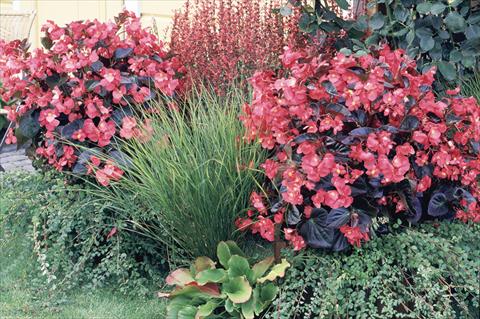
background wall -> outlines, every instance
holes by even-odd
[[[34,21],[30,35],[30,41],[33,47],[38,47],[40,44],[39,40],[41,36],[40,28],[43,23],[48,20],[52,20],[61,25],[74,20],[97,19],[104,21],[112,18],[121,11],[124,6],[142,16],[143,24],[147,26],[151,26],[154,20],[158,27],[160,35],[164,37],[169,26],[173,15],[174,10],[181,8],[185,0],[0,0],[0,12],[15,11],[26,11],[35,10],[37,15]]]

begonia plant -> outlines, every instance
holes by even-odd
[[[143,134],[133,117],[132,105],[140,105],[156,98],[173,96],[179,86],[182,69],[177,59],[169,55],[160,41],[140,24],[140,20],[133,12],[123,11],[114,21],[102,22],[97,20],[75,21],[62,27],[49,20],[41,28],[45,35],[41,41],[44,47],[29,51],[25,41],[16,40],[11,42],[0,41],[0,96],[5,102],[17,102],[4,108],[8,111],[8,119],[16,124],[8,133],[7,142],[22,144],[26,139],[32,139],[37,153],[58,170],[73,169],[77,174],[95,171],[99,182],[107,186],[110,179],[118,179],[122,172],[112,163],[102,163],[94,154],[114,152],[112,142],[116,136],[129,138]]]
[[[284,69],[277,74],[270,71],[257,72],[251,79],[253,98],[250,104],[245,104],[242,120],[247,130],[246,139],[250,141],[258,138],[264,148],[270,151],[270,158],[262,165],[267,178],[263,192],[253,192],[251,196],[252,209],[237,221],[237,227],[257,233],[267,241],[274,241],[276,224],[282,229],[284,238],[297,250],[307,246],[341,251],[352,245],[358,246],[372,237],[373,233],[384,233],[394,223],[414,224],[425,220],[458,218],[463,221],[480,222],[479,187],[480,159],[480,108],[475,99],[459,97],[459,89],[449,91],[447,97],[437,98],[432,90],[435,68],[419,75],[415,62],[402,51],[384,47],[376,53],[357,57],[339,53],[330,61],[286,48],[281,58]]]

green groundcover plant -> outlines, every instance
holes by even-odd
[[[207,89],[202,89],[178,106],[171,104],[169,108],[161,104],[153,104],[136,117],[125,117],[124,121],[132,121],[131,129],[148,130],[148,138],[133,138],[124,142],[120,148],[125,157],[120,166],[125,177],[116,182],[112,181],[109,188],[99,187],[97,194],[113,203],[116,211],[128,213],[132,209],[127,194],[132,194],[141,204],[142,212],[134,222],[143,233],[191,256],[205,255],[211,257],[215,256],[216,247],[219,241],[234,238],[234,221],[238,213],[248,206],[249,193],[256,184],[256,167],[264,158],[264,153],[257,144],[250,145],[241,140],[245,130],[237,117],[244,99],[240,90],[233,89],[223,97],[216,96]],[[95,156],[85,164],[95,170]],[[139,117],[149,123],[149,127],[141,127]],[[157,236],[164,233],[165,237]]]
[[[130,294],[143,295],[151,293],[151,286],[154,281],[161,281],[161,276],[168,268],[167,262],[168,252],[150,239],[137,234],[131,224],[109,208],[108,202],[99,202],[92,193],[93,188],[86,185],[69,185],[65,183],[65,177],[51,171],[45,174],[0,174],[0,228],[4,231],[20,233],[31,239],[29,248],[33,253],[37,272],[31,284],[53,293],[78,288],[94,289],[111,284],[116,286],[119,291]]]
[[[292,266],[288,271],[270,313],[265,317],[273,319],[305,319],[314,318],[337,319],[344,318],[387,319],[410,318],[460,319],[477,318],[480,312],[479,300],[480,250],[479,242],[480,228],[478,224],[465,225],[458,223],[434,223],[396,233],[389,234],[376,241],[369,242],[361,249],[356,249],[351,254],[327,253],[308,250],[292,258]]]

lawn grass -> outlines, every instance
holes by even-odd
[[[0,319],[25,319],[29,318],[36,319],[108,319],[112,318],[139,319],[164,318],[164,301],[155,298],[153,290],[151,297],[147,298],[126,296],[117,292],[112,287],[99,290],[91,291],[79,290],[75,292],[51,295],[46,291],[42,291],[40,281],[33,276],[35,271],[39,271],[35,264],[35,259],[32,253],[32,243],[24,233],[12,232],[7,229],[0,229]],[[4,206],[0,195],[0,215]]]

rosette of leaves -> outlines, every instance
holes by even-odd
[[[181,318],[185,319],[218,318],[236,318],[245,319],[254,318],[264,312],[277,295],[278,288],[274,283],[275,279],[285,275],[285,271],[290,265],[284,258],[280,264],[274,264],[274,257],[269,257],[251,266],[243,251],[233,241],[219,242],[217,250],[218,260],[221,266],[217,268],[216,263],[207,257],[198,257],[189,268],[181,268],[174,271],[166,278],[167,284],[176,286],[173,291],[166,293],[159,293],[159,297],[166,297],[170,299],[167,309],[167,317],[174,319]]]

